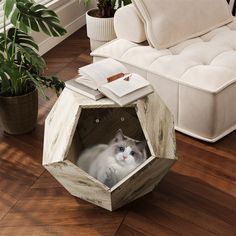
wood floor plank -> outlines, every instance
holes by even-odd
[[[219,177],[224,178],[231,182],[236,184],[236,157],[234,160],[225,158],[225,157],[216,153],[209,152],[203,149],[187,144],[184,145],[180,143],[178,145],[178,151],[177,151],[179,159],[180,160],[184,162],[191,161],[194,165],[197,168],[201,166],[203,170],[207,170],[208,173]]]
[[[45,170],[45,171],[40,177],[32,186],[31,188],[41,188],[47,190],[45,189],[52,188],[62,188],[62,185],[57,181],[55,179],[50,173]]]
[[[21,198],[2,220],[0,222],[0,229],[15,229],[23,227],[25,230],[25,227],[33,228],[36,226],[42,226],[39,228],[34,228],[35,232],[39,232],[45,228],[51,227],[55,228],[59,226],[63,227],[67,226],[76,227],[91,233],[91,235],[99,229],[101,235],[114,235],[123,219],[127,210],[123,210],[113,213],[107,211],[84,201],[78,199],[70,195],[63,187],[59,188],[32,188],[28,191]]]
[[[162,188],[164,192],[168,195],[172,195],[176,197],[178,199],[180,199],[187,204],[191,205],[197,209],[202,211],[202,212],[211,215],[209,216],[214,216],[219,219],[232,226],[236,225],[235,211],[234,204],[236,202],[232,202],[232,208],[228,208],[226,205],[216,203],[215,201],[208,198],[207,197],[205,193],[198,191],[200,192],[194,192],[188,191],[188,189],[184,186],[177,185],[174,183],[170,182]],[[181,189],[181,194],[177,191],[180,191]],[[162,185],[159,186],[162,187]]]
[[[176,235],[180,234],[181,235],[197,235],[195,236],[204,235],[212,235],[210,236],[217,235],[193,223],[189,219],[185,219],[174,214],[170,211],[160,208],[157,203],[156,205],[153,204],[144,200],[142,201],[138,201],[129,208],[129,212],[123,223],[125,224],[127,222],[128,226],[130,224],[129,221],[135,222],[132,226],[135,230],[142,228],[142,226],[148,224],[147,221],[154,228],[153,233],[158,232],[161,228],[161,230],[166,229],[161,233],[157,233],[157,235],[167,235],[171,232],[173,232],[172,234]],[[142,220],[137,221],[141,216]],[[149,227],[147,233],[148,233],[151,227]]]
[[[199,198],[203,198],[211,201],[215,203],[223,206],[228,208],[232,210],[235,209],[236,204],[235,197],[231,196],[232,195],[219,190],[217,187],[211,187],[208,183],[207,185],[204,181],[197,178],[187,176],[177,173],[170,171],[166,176],[161,183],[159,187],[162,187],[166,185],[164,184],[170,184],[174,185],[178,187],[181,186],[182,191],[187,191],[194,194],[199,196]],[[175,181],[172,180],[175,179]]]
[[[9,145],[1,144],[0,168],[0,191],[1,191],[17,199],[31,186],[32,186],[37,179],[43,172],[44,170],[38,160],[31,159],[28,153],[20,151],[16,148]]]
[[[233,210],[234,202],[229,199],[231,201],[231,205],[224,205],[224,203],[218,204],[208,196],[207,198],[204,193],[193,192],[188,191],[184,184],[188,185],[186,182],[182,184],[178,183],[173,188],[171,179],[174,177],[176,181],[178,181],[177,177],[173,174],[170,178],[168,175],[160,185],[157,190],[152,192],[146,199],[146,201],[154,204],[161,208],[161,209],[169,211],[173,214],[191,222],[206,230],[216,234],[225,235],[233,235],[234,232],[236,232],[236,226],[233,226],[235,222],[234,216],[236,212]],[[194,180],[189,180],[189,184],[194,186]],[[208,193],[207,189],[211,189],[210,187],[205,186],[204,190]],[[219,216],[218,213],[219,212],[225,216],[223,217]],[[217,195],[218,189],[213,192]],[[170,179],[169,181],[166,181],[168,178]],[[227,220],[224,219],[228,216]]]
[[[1,191],[0,192],[0,220],[2,219],[11,208],[16,202],[17,200],[15,198],[8,194]]]
[[[216,176],[208,174],[207,171],[207,170],[198,169],[191,163],[183,163],[177,162],[172,169],[175,172],[183,174],[183,175],[189,177],[187,176],[194,177],[200,179],[204,179],[204,183],[205,182],[213,187],[216,187],[223,192],[227,192],[229,194],[234,197],[236,197],[236,193],[235,184],[226,180],[220,178]]]
[[[213,235],[226,236],[236,236],[236,130],[221,140],[213,144],[206,143],[177,132],[176,133],[178,161],[153,192],[113,213],[107,211],[72,196],[42,167],[43,140],[44,134],[44,120],[57,99],[53,91],[47,90],[46,94],[51,100],[39,99],[39,109],[38,122],[35,130],[28,134],[17,136],[10,136],[3,133],[0,126],[0,236],[71,236],[75,235],[92,236],[96,235],[139,236],[147,235],[160,236],[172,235],[201,236]],[[65,81],[77,75],[78,68],[92,62],[89,47],[89,41],[86,36],[86,29],[82,28],[46,54],[44,58],[48,66],[44,73],[51,75],[56,75]]]
[[[129,211],[129,212],[125,218],[121,226],[117,232],[116,235],[122,236],[125,235],[163,235],[174,236],[181,235],[175,231],[172,230],[158,222],[154,221],[148,217],[146,217],[142,214],[138,214],[137,212]]]
[[[143,233],[142,233],[136,230],[125,224],[122,224],[122,225],[116,233],[115,236],[134,236],[132,235],[140,236],[144,236],[147,234]],[[153,235],[149,232],[151,231],[147,232],[150,234],[148,235]]]
[[[225,150],[222,148],[220,148],[218,144],[222,143],[219,140],[217,143],[211,144],[201,141],[197,140],[185,135],[180,133],[181,132],[176,132],[176,137],[178,146],[181,146],[185,144],[189,144],[195,147],[200,148],[205,151],[222,156],[225,159],[229,159],[235,161],[236,159],[236,147],[235,145],[231,147],[230,152],[229,150]],[[234,133],[231,134],[225,138],[223,138],[223,140],[226,139],[233,139],[233,137]]]
[[[29,226],[7,227],[1,227],[0,236],[11,236],[15,235],[16,236],[69,236],[102,236],[110,236],[115,234],[114,229],[109,225],[108,224],[105,228],[104,225],[93,225],[93,228],[89,225],[67,225],[65,226],[58,225],[54,226]]]

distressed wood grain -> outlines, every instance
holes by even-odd
[[[51,164],[45,165],[45,168],[65,187],[72,195],[107,209],[111,211],[111,199],[110,195],[109,188],[104,185],[86,173],[77,166],[66,159],[65,161],[61,162],[55,162]]]
[[[116,209],[152,191],[176,160],[175,151],[175,142],[173,118],[171,114],[162,101],[157,95],[151,95],[134,103],[122,108],[110,100],[106,98],[95,101],[88,98],[66,88],[65,88],[60,97],[48,116],[45,123],[45,134],[43,164],[50,173],[73,195],[95,204],[111,211]],[[134,139],[146,139],[148,144],[148,159],[131,173],[110,189],[81,170],[75,164],[81,151],[93,145],[100,143],[106,143],[113,138],[114,135],[120,127],[126,135]]]

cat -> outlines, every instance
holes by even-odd
[[[104,144],[99,144],[85,150],[79,157],[77,161],[77,165],[86,172],[110,188],[113,186],[126,176],[141,164],[147,159],[146,148],[146,140],[142,141],[135,140],[128,137],[124,135],[122,130],[120,128],[116,133],[114,138],[106,145]]]

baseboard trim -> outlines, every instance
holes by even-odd
[[[44,40],[43,41],[39,43],[39,54],[42,55],[44,54],[58,44],[68,37],[76,31],[78,30],[86,24],[86,19],[85,14],[84,14],[66,26],[64,27],[67,31],[67,33],[65,36],[59,37],[49,37]]]
[[[67,33],[65,36],[61,37],[51,37],[42,33],[33,32],[32,36],[33,36],[39,46],[39,53],[41,56],[58,44],[85,25],[86,23],[86,19],[85,14],[87,10],[86,6],[82,3],[84,2],[79,3],[78,1],[70,0],[55,0],[48,5],[48,8],[56,12],[60,20],[62,26],[66,29]]]

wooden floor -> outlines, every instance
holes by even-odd
[[[44,120],[56,99],[49,91],[50,101],[40,101],[38,124],[36,130],[30,134],[15,137],[6,135],[0,129],[0,236],[10,236],[83,235],[87,236],[100,235],[115,235],[119,236],[144,235],[194,235],[198,236],[215,235],[236,236],[236,131],[214,144],[209,144],[191,138],[177,132],[177,154],[179,159],[157,188],[153,192],[121,209],[112,213],[106,211],[72,196],[53,179],[50,175],[41,165],[42,157]],[[67,80],[77,74],[77,68],[91,62],[89,54],[89,43],[85,35],[85,29],[81,29],[44,56],[48,66],[47,74],[55,74],[61,78]]]

